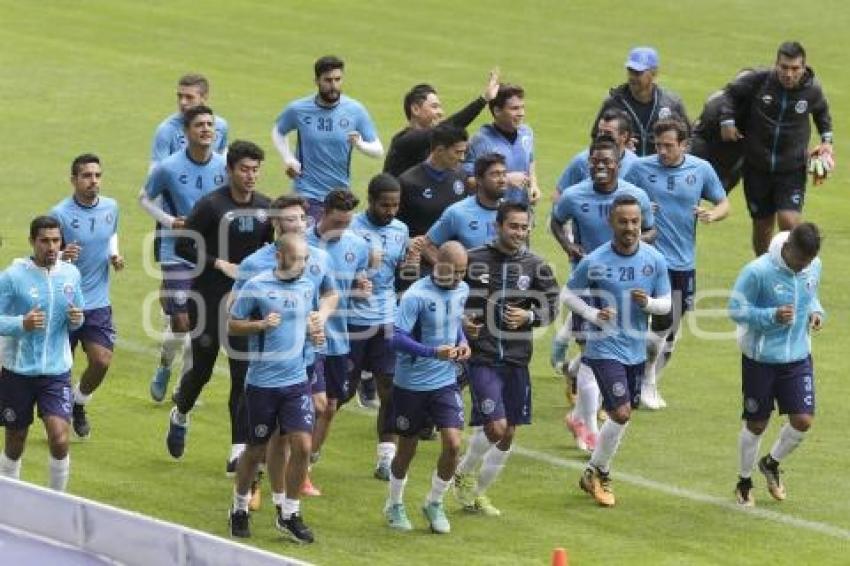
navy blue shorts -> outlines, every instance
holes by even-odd
[[[774,408],[774,403],[778,406],[780,414],[814,414],[815,404],[814,370],[811,356],[799,361],[787,363],[761,363],[742,355],[742,382],[743,404],[742,419],[750,421],[768,420]]]
[[[470,426],[480,426],[491,422],[505,419],[510,426],[531,424],[532,401],[530,375],[527,367],[469,364],[469,380],[472,405]]]
[[[314,424],[314,409],[309,384],[305,381],[291,386],[266,388],[246,384],[245,395],[249,427],[248,443],[252,445],[259,445],[267,442],[277,428],[281,435],[293,432],[312,432]]]
[[[336,356],[326,355],[323,359],[322,369],[326,387],[327,398],[336,400],[340,405],[351,399],[357,388],[352,386],[350,379],[350,361],[348,355],[342,355]]]
[[[191,275],[193,268],[184,264],[170,264],[168,265],[161,265],[162,277],[162,290],[164,301],[164,310],[165,314],[170,315],[188,313],[189,309],[189,301],[192,279]]]
[[[38,408],[38,417],[57,416],[67,421],[71,420],[72,396],[70,373],[52,376],[23,376],[3,368],[0,374],[0,423],[12,430],[26,429],[32,424],[34,417],[34,406]]]
[[[805,167],[788,172],[764,172],[746,166],[746,161],[743,170],[743,187],[748,209],[752,219],[767,218],[779,211],[788,210],[801,212],[804,206],[807,175]]]
[[[695,292],[696,277],[695,270],[667,270],[670,279],[672,300],[671,312],[665,315],[651,315],[651,329],[656,332],[663,332],[673,328],[678,329],[682,317],[686,312],[694,310],[693,299]]]
[[[350,349],[349,358],[351,362],[351,383],[355,383],[359,378],[362,371],[368,371],[378,375],[391,376],[395,373],[396,353],[392,346],[393,324],[389,323],[375,326],[348,325]]]
[[[603,397],[603,406],[606,411],[612,411],[624,404],[630,404],[633,409],[639,407],[641,386],[644,373],[645,362],[632,365],[627,365],[615,360],[605,359],[593,359],[583,358],[582,362],[592,370]]]
[[[74,350],[79,342],[83,342],[83,348],[87,342],[95,343],[111,351],[114,349],[116,335],[116,331],[113,323],[111,306],[103,307],[84,311],[85,318],[82,326],[76,330],[72,331],[69,336],[71,348]]]
[[[402,436],[409,437],[417,436],[422,428],[428,423],[432,424],[438,428],[446,428],[463,429],[464,415],[463,401],[457,384],[452,384],[435,390],[425,391],[417,391],[405,389],[394,384],[392,391],[392,422],[396,433]]]
[[[324,361],[322,356],[317,354],[314,363],[307,367],[306,370],[311,391],[312,394],[316,394],[325,393],[326,389],[326,384],[324,374],[324,369],[323,365]]]

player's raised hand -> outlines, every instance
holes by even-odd
[[[496,67],[489,72],[488,81],[482,94],[482,98],[486,101],[489,102],[496,97],[499,89],[500,71],[498,67]]]
[[[264,319],[264,327],[267,329],[273,328],[277,328],[281,322],[281,317],[279,313],[275,312],[270,312]]]
[[[110,256],[110,262],[113,268],[116,272],[124,269],[125,265],[125,261],[122,255],[115,255]]]
[[[449,345],[441,345],[436,348],[436,358],[444,361],[448,360],[452,360],[456,358],[457,354],[456,347]]]
[[[78,259],[82,248],[77,241],[67,244],[61,255],[62,259],[69,262],[76,262]]]
[[[822,329],[823,323],[823,316],[819,313],[811,313],[809,316],[809,329],[816,332]]]
[[[285,175],[291,179],[295,179],[301,175],[302,170],[301,163],[293,159],[294,160],[287,161],[285,165]]]
[[[794,306],[791,304],[787,304],[781,306],[777,308],[775,316],[776,322],[781,324],[788,325],[792,324],[794,319]]]
[[[67,310],[68,318],[72,325],[77,326],[82,325],[84,318],[84,313],[82,309],[78,307],[70,305]]]
[[[45,316],[44,311],[41,310],[39,306],[36,306],[25,315],[23,319],[23,326],[25,331],[30,331],[43,329],[45,325]]]
[[[649,301],[649,295],[642,289],[637,288],[631,290],[630,293],[631,299],[642,308],[646,307]]]

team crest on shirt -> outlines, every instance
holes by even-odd
[[[642,269],[642,274],[647,277],[651,276],[654,273],[655,269],[651,264],[645,264]]]
[[[340,118],[339,123],[340,128],[346,129],[350,124],[350,122],[347,118],[343,117],[344,118]]]
[[[256,214],[257,219],[260,223],[264,223],[267,221],[268,217],[267,211],[263,209],[259,209]]]
[[[476,220],[471,220],[468,225],[469,229],[472,230],[477,230],[479,226],[479,222]]]
[[[808,104],[806,100],[799,100],[795,105],[795,110],[798,114],[802,114],[806,112],[808,108]]]
[[[313,264],[309,267],[311,275],[319,275],[321,270],[321,269],[318,264]]]
[[[757,400],[750,397],[746,399],[744,404],[746,412],[751,413],[756,413],[759,408],[759,404]]]
[[[401,415],[396,418],[396,428],[401,431],[405,431],[409,429],[410,425],[409,419],[402,415]]]
[[[687,185],[694,185],[696,182],[696,175],[692,174],[688,174],[690,175],[687,175],[685,180]]]
[[[431,312],[436,312],[437,308],[437,306],[435,302],[430,302],[428,306],[428,310]]]
[[[230,222],[234,219],[235,215],[234,211],[227,211],[223,216],[223,217],[225,221]]]
[[[349,251],[347,253],[346,251],[344,258],[347,263],[353,263],[355,259],[355,255],[353,252]]]
[[[495,409],[496,404],[494,400],[488,398],[483,400],[481,404],[481,411],[484,415],[488,415],[492,414]]]
[[[430,199],[433,198],[433,191],[431,187],[426,187],[422,192],[422,197],[426,199]]]
[[[459,196],[463,194],[464,194],[465,190],[464,183],[460,180],[456,180],[453,184],[453,190],[455,194]]]
[[[795,204],[799,205],[802,199],[802,195],[799,191],[795,191],[790,198],[791,201]]]
[[[521,290],[528,290],[530,286],[530,277],[527,275],[521,275],[517,281],[517,287]]]
[[[187,303],[188,297],[186,291],[182,290],[177,290],[174,295],[173,300],[176,305],[183,305]]]
[[[17,416],[15,412],[12,408],[7,408],[2,412],[4,423],[15,423]]]
[[[662,107],[659,109],[658,116],[660,120],[669,119],[672,115],[672,110],[668,107]]]
[[[762,98],[762,102],[766,105],[770,105],[773,101],[773,97],[769,94],[765,94]]]
[[[63,285],[63,294],[68,303],[73,303],[75,295],[73,284],[67,283]]]
[[[525,151],[531,151],[532,147],[532,139],[531,137],[526,135],[527,136],[522,136],[521,141],[522,146]]]
[[[612,387],[612,391],[613,395],[617,397],[623,397],[626,393],[626,386],[620,382],[615,382]]]
[[[255,427],[254,431],[256,438],[265,438],[268,434],[268,426],[264,424],[260,424]]]
[[[786,294],[790,294],[790,290],[786,286],[781,283],[777,283],[774,287],[774,293],[778,296]]]
[[[605,265],[599,264],[589,265],[588,274],[588,280],[601,280],[606,278],[608,271]]]
[[[30,297],[33,299],[38,299],[39,297],[39,291],[37,287],[34,286],[30,288],[29,293]]]

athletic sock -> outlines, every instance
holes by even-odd
[[[188,422],[188,415],[181,413],[175,405],[171,412],[171,421],[175,424],[182,426],[187,426]]]
[[[805,432],[796,429],[787,422],[781,429],[779,437],[774,444],[770,451],[769,456],[778,463],[790,454],[803,440],[805,436]]]
[[[90,400],[93,394],[93,393],[88,394],[84,394],[80,391],[79,384],[74,386],[73,393],[74,403],[80,405],[86,405]]]
[[[584,423],[589,433],[598,435],[599,431],[597,420],[597,413],[599,406],[599,400],[600,392],[595,377],[591,368],[583,363],[579,368],[577,377],[578,395],[575,411],[576,416]]]
[[[407,482],[407,475],[403,478],[396,478],[392,472],[390,473],[389,490],[389,500],[392,505],[403,503],[403,497],[405,486]]]
[[[286,519],[290,518],[293,514],[299,513],[300,509],[300,500],[296,499],[284,498],[281,512],[284,518]]]
[[[64,459],[56,459],[49,455],[49,482],[48,484],[51,489],[59,491],[66,491],[70,470],[70,456],[66,455]]]
[[[250,492],[246,494],[242,495],[237,492],[234,492],[233,506],[234,510],[248,512],[251,497]]]
[[[444,494],[452,484],[452,477],[448,480],[444,480],[440,478],[436,470],[432,473],[432,482],[431,489],[426,499],[427,503],[431,503],[442,502]]]
[[[396,445],[392,442],[381,442],[377,444],[377,451],[378,465],[384,465],[389,466],[396,453]]]
[[[16,479],[20,479],[20,473],[22,461],[22,458],[15,460],[10,459],[5,453],[5,451],[0,451],[0,476]]]
[[[590,464],[603,473],[608,473],[610,468],[610,463],[616,452],[627,427],[628,423],[622,425],[609,418],[601,427],[596,447],[591,456]]]
[[[510,448],[505,451],[498,448],[495,444],[487,452],[484,457],[478,479],[476,491],[476,495],[482,494],[496,479],[504,468],[511,451]]]
[[[480,465],[484,456],[493,444],[487,438],[483,428],[479,427],[470,438],[467,449],[457,469],[457,474],[466,474],[474,472]]]
[[[161,350],[161,359],[160,363],[161,367],[170,369],[173,365],[174,360],[178,354],[186,348],[189,337],[188,333],[174,333],[166,322],[167,325],[163,335]]]
[[[231,447],[229,459],[231,461],[238,459],[240,455],[244,452],[246,445],[244,444],[232,444]]]
[[[739,476],[742,478],[750,478],[757,458],[761,439],[761,435],[754,434],[744,425],[739,435],[739,461],[740,465]]]
[[[281,506],[282,508],[284,501],[285,497],[285,493],[283,492],[278,493],[273,491],[272,496],[272,500],[274,505],[277,506]]]

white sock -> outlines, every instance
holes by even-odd
[[[247,511],[249,510],[249,504],[251,497],[250,492],[246,494],[242,495],[237,492],[234,492],[233,506],[234,510]]]
[[[238,459],[240,455],[244,452],[246,445],[244,444],[232,444],[231,447],[229,460],[232,461]]]
[[[189,339],[188,333],[175,333],[171,331],[170,326],[168,326],[163,335],[163,339],[161,347],[161,359],[160,366],[167,368],[171,368],[176,357],[185,347]]]
[[[628,423],[621,425],[609,418],[601,427],[596,447],[591,456],[590,463],[599,470],[604,473],[608,472],[610,468],[610,463],[618,448],[620,442],[625,432]]]
[[[494,482],[505,466],[511,451],[510,448],[505,451],[500,450],[495,444],[487,452],[484,457],[478,479],[476,494],[482,494]]]
[[[578,395],[575,411],[576,416],[583,421],[589,433],[598,435],[599,431],[597,419],[597,413],[600,401],[600,392],[594,374],[590,367],[585,364],[581,364],[578,373],[577,383]]]
[[[284,518],[289,518],[294,514],[299,513],[300,509],[300,500],[296,499],[284,498],[281,512]]]
[[[4,451],[0,451],[0,476],[16,479],[20,479],[20,473],[22,461],[22,458],[15,460],[8,458]]]
[[[796,429],[787,422],[781,429],[779,437],[774,444],[770,451],[771,458],[778,462],[788,456],[803,440],[805,436],[805,432]]]
[[[396,445],[392,442],[381,442],[377,444],[377,451],[378,465],[384,465],[389,466],[396,453]]]
[[[189,420],[188,416],[180,412],[175,405],[172,409],[170,417],[172,422],[178,425],[183,426],[187,426]]]
[[[285,493],[283,492],[278,493],[273,491],[272,496],[272,500],[274,505],[282,507],[284,502],[285,497]]]
[[[462,459],[457,469],[457,474],[465,474],[474,472],[481,463],[484,456],[493,444],[488,440],[482,427],[478,427],[469,440],[467,450]]]
[[[739,435],[739,457],[740,469],[739,474],[741,478],[750,478],[757,458],[761,440],[761,436],[753,434],[744,424]]]
[[[389,490],[389,500],[392,505],[403,503],[403,497],[405,486],[407,482],[407,475],[403,478],[396,478],[392,472],[390,473]]]
[[[79,384],[74,386],[73,393],[74,399],[74,403],[80,405],[86,405],[90,400],[93,394],[91,393],[87,395],[82,393],[79,388]]]
[[[426,499],[426,503],[432,503],[441,502],[445,493],[452,484],[452,478],[448,480],[444,480],[440,478],[436,470],[432,473],[432,484],[431,489]]]
[[[48,485],[51,489],[59,491],[66,491],[70,470],[70,456],[66,454],[66,457],[62,459],[55,459],[51,456],[49,456],[49,481]]]

